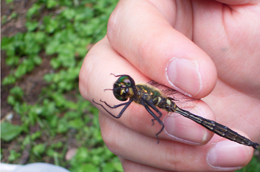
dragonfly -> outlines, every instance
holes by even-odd
[[[112,90],[114,95],[116,99],[120,101],[124,101],[124,103],[112,106],[106,102],[100,99],[100,104],[93,99],[92,102],[100,106],[110,115],[115,118],[120,118],[128,107],[133,102],[140,104],[145,107],[145,108],[153,118],[152,119],[152,125],[156,121],[162,126],[158,133],[156,133],[157,143],[159,143],[159,139],[158,135],[164,130],[164,124],[161,119],[162,115],[159,109],[164,110],[168,112],[174,112],[179,114],[187,118],[188,118],[204,127],[220,136],[230,140],[247,146],[251,146],[255,149],[258,149],[259,144],[254,142],[247,138],[239,134],[226,126],[216,122],[217,121],[210,120],[194,114],[186,110],[180,108],[174,103],[174,99],[163,94],[160,90],[153,86],[146,84],[136,84],[132,77],[125,74],[119,75],[111,74],[118,78],[114,84],[112,89],[104,89],[107,90]],[[113,109],[124,106],[118,115],[112,114],[104,105],[105,105],[111,109]]]

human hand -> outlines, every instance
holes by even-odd
[[[206,118],[215,120],[235,130],[256,142],[260,141],[259,129],[260,129],[258,114],[260,109],[260,90],[259,63],[260,33],[259,6],[255,5],[226,5],[213,1],[160,1],[149,2],[145,1],[120,1],[109,21],[108,33],[109,43],[106,37],[92,48],[86,57],[80,73],[80,86],[81,94],[88,100],[106,100],[110,105],[119,104],[111,92],[104,92],[104,88],[112,88],[112,84],[116,79],[108,74],[127,74],[133,77],[137,83],[147,83],[151,79],[195,98],[203,98],[206,104],[201,101],[181,107]],[[234,170],[247,164],[252,157],[253,149],[227,140],[216,135],[211,139],[212,133],[195,123],[176,114],[164,115],[163,119],[165,124],[166,131],[159,135],[160,144],[156,144],[155,134],[159,129],[160,125],[151,126],[151,117],[142,106],[132,104],[125,112],[120,119],[111,118],[106,112],[100,111],[100,123],[103,138],[109,149],[120,157],[125,171],[155,171],[172,170],[183,171]],[[110,110],[115,115],[119,113],[121,109]],[[206,144],[200,147],[196,145]],[[228,1],[230,4],[234,1]]]

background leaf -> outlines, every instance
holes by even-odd
[[[6,122],[2,122],[1,125],[1,140],[8,142],[12,140],[19,135],[22,131],[22,127],[20,126],[14,125],[10,123]]]

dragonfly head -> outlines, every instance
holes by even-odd
[[[133,97],[135,94],[135,83],[133,79],[128,75],[118,75],[119,78],[118,79],[114,84],[113,89],[113,93],[116,98],[121,101],[125,101],[129,98]]]

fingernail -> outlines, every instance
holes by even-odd
[[[200,145],[209,140],[209,134],[210,132],[205,128],[196,123],[195,122],[176,113],[169,113],[166,117],[164,121],[165,129],[166,133],[175,140],[181,142],[194,145]],[[194,113],[195,114],[201,115],[199,112],[198,108],[193,108],[190,112]]]
[[[182,93],[191,97],[191,95],[196,96],[200,91],[202,86],[201,83],[201,77],[198,64],[195,62],[190,60],[184,59],[173,58],[169,63],[167,68],[166,69],[166,76],[170,84],[178,91]]]
[[[249,156],[251,156],[249,148],[246,147],[246,146],[227,140],[223,140],[225,141],[218,142],[214,147],[210,149],[207,155],[207,161],[210,166],[215,168],[219,168],[226,169],[224,168],[231,170],[238,169],[244,166],[248,163]]]

